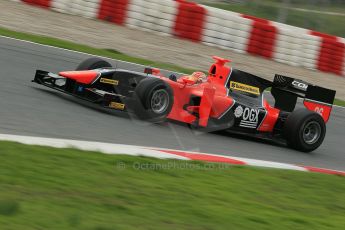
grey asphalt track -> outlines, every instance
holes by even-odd
[[[270,143],[231,135],[223,133],[204,133],[194,132],[184,125],[173,123],[159,124],[151,124],[133,119],[122,113],[111,112],[94,106],[58,92],[31,83],[36,69],[41,69],[55,72],[74,69],[87,55],[1,37],[0,39],[0,133],[94,141],[177,149],[228,155],[249,158],[321,167],[339,170],[345,170],[345,152],[344,148],[345,134],[345,108],[334,108],[331,119],[327,126],[327,133],[326,138],[322,146],[312,153],[303,153]],[[131,64],[118,62],[118,67],[140,70],[142,67]]]

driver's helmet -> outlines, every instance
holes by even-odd
[[[188,76],[188,80],[189,79],[193,81],[196,83],[203,83],[201,82],[206,81],[206,77],[207,78],[205,73],[201,72],[194,72],[192,75]]]

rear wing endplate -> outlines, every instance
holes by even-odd
[[[276,101],[275,107],[280,109],[286,111],[292,112],[294,110],[298,97],[304,98],[303,105],[309,110],[319,113],[323,118],[326,123],[329,120],[336,92],[336,91],[325,88],[318,86],[316,86],[301,80],[276,74],[274,80],[271,92],[274,97]]]

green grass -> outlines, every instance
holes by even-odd
[[[41,44],[53,46],[62,48],[91,54],[101,56],[107,57],[119,60],[125,61],[151,66],[157,67],[169,70],[187,74],[193,72],[193,70],[169,64],[156,62],[144,59],[129,56],[121,53],[115,50],[103,49],[99,49],[88,46],[53,38],[49,37],[36,35],[20,32],[18,32],[6,29],[0,27],[0,35],[35,42]],[[345,106],[345,101],[340,100],[336,98],[335,103],[336,105]]]
[[[345,101],[339,99],[335,99],[334,102],[335,105],[341,106],[345,107]]]
[[[288,9],[286,19],[283,23],[295,26],[318,31],[342,37],[345,37],[345,16],[323,14],[312,12],[305,12],[299,11],[292,9]],[[237,12],[263,18],[274,21],[279,21],[279,16],[282,8],[281,1],[275,1],[277,0],[269,1],[249,1],[245,3],[216,3],[206,2],[207,5],[214,7]],[[307,5],[301,1],[297,3],[292,3],[289,7],[293,7],[306,9],[323,11],[324,12],[328,10],[340,13],[345,13],[345,6],[338,4],[333,4],[325,6],[316,5]]]
[[[13,200],[1,200],[0,198],[0,215],[4,216],[8,216],[15,215],[17,212],[19,208],[18,202]]]
[[[0,229],[30,230],[39,229],[81,229],[85,230],[116,229],[275,229],[342,229],[345,225],[345,178],[339,176],[283,170],[246,167],[185,161],[163,160],[148,158],[117,155],[107,155],[70,149],[58,149],[17,144],[9,142],[0,142]]]

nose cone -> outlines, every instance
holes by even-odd
[[[88,70],[86,71],[68,71],[60,72],[59,75],[66,78],[74,80],[80,83],[87,84],[91,84],[94,80],[99,74],[100,73],[94,70]]]

